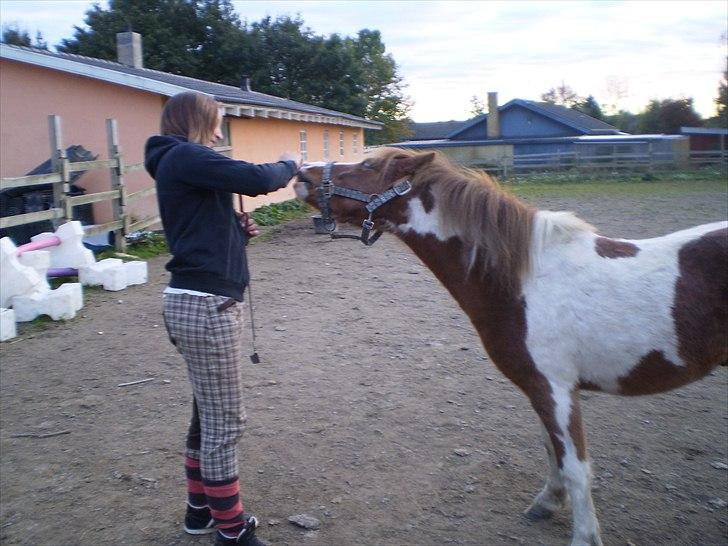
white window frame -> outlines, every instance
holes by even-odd
[[[301,129],[299,133],[299,150],[301,157],[303,161],[308,161],[307,144],[307,133],[306,129]]]
[[[346,156],[345,155],[344,140],[344,132],[342,129],[339,133],[339,155],[342,157]]]
[[[352,135],[352,152],[356,157],[359,153],[358,139],[359,133],[355,131]]]
[[[327,161],[330,159],[330,139],[329,130],[325,129],[323,133],[323,159]]]

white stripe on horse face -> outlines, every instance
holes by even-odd
[[[422,201],[418,198],[413,198],[408,201],[407,222],[396,227],[402,233],[412,231],[420,235],[433,235],[443,242],[456,234],[448,233],[444,232],[440,224],[438,211],[436,207],[429,212],[425,211]]]

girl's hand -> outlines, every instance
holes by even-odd
[[[254,237],[260,235],[260,231],[259,227],[249,214],[245,212],[241,213],[236,212],[236,216],[238,217],[240,224],[250,237]]]

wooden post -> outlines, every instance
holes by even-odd
[[[116,166],[110,168],[111,184],[111,190],[120,190],[120,199],[112,199],[112,209],[114,221],[122,220],[123,224],[121,229],[114,230],[115,236],[115,246],[116,250],[122,252],[126,250],[126,237],[130,223],[130,217],[127,212],[126,207],[126,192],[123,180],[123,166],[121,153],[121,149],[118,142],[118,131],[116,119],[106,119],[107,142],[109,159],[116,159]]]
[[[68,167],[68,161],[62,140],[61,118],[57,115],[48,115],[49,133],[49,137],[51,157],[52,171],[61,174],[61,181],[53,184],[53,208],[64,208],[64,214],[63,221],[72,220],[72,206],[65,198],[69,188],[70,175]],[[54,230],[58,228],[61,223],[61,219],[57,218],[52,218],[52,223]]]

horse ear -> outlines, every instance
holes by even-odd
[[[398,158],[395,165],[395,172],[396,178],[400,178],[404,176],[411,175],[418,171],[420,168],[429,163],[435,158],[435,152],[430,152],[428,153],[424,153],[409,157]]]

